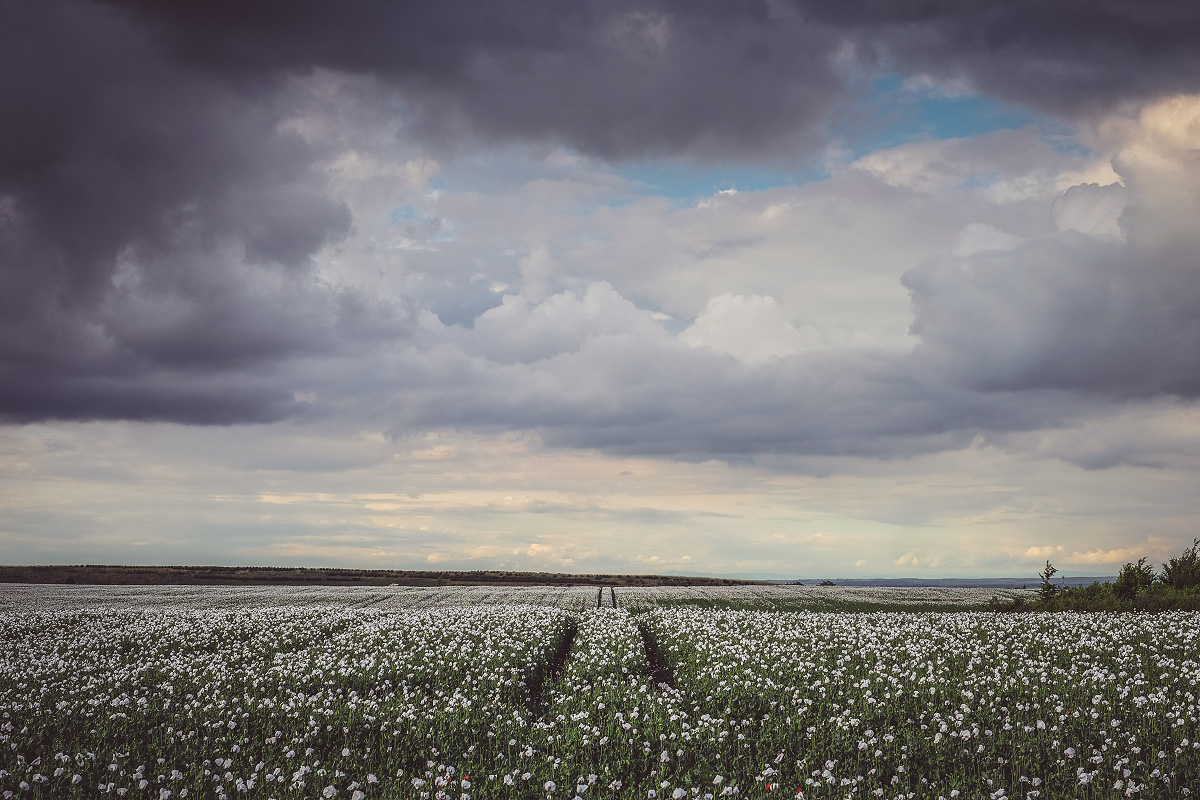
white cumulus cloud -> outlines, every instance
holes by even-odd
[[[693,347],[707,347],[750,364],[821,348],[825,345],[819,331],[809,323],[798,328],[785,318],[774,297],[759,295],[742,296],[725,293],[710,299],[705,309],[695,320],[691,326],[680,334],[680,340]]]

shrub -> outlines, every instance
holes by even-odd
[[[1145,592],[1156,580],[1154,569],[1147,563],[1147,558],[1143,557],[1135,564],[1130,562],[1125,564],[1117,578],[1113,590],[1116,596],[1124,600],[1130,600]]]
[[[1181,555],[1170,558],[1168,562],[1163,565],[1163,582],[1178,590],[1183,590],[1200,587],[1200,541],[1197,537],[1191,547],[1184,550]]]

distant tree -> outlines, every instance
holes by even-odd
[[[1042,581],[1039,591],[1039,599],[1043,601],[1049,601],[1056,597],[1061,588],[1051,582],[1053,577],[1058,571],[1047,559],[1045,568],[1040,574]]]
[[[819,585],[822,586],[836,586],[836,583],[830,580],[822,580]]]
[[[1126,600],[1132,600],[1155,583],[1156,577],[1153,569],[1147,562],[1147,558],[1143,557],[1135,564],[1131,562],[1126,563],[1119,574],[1113,588],[1114,594],[1119,598]]]
[[[1200,586],[1200,541],[1198,537],[1190,548],[1185,549],[1181,555],[1170,558],[1168,562],[1163,565],[1163,582],[1178,590],[1188,589]]]

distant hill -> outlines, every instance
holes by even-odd
[[[119,585],[284,585],[367,586],[391,585],[416,586],[475,585],[718,586],[764,583],[760,581],[707,577],[672,575],[622,575],[495,571],[441,571],[369,570],[333,568],[185,566],[57,565],[23,566],[0,566],[0,583],[29,583]]]

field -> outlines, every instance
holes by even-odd
[[[772,795],[813,798],[1186,797],[1200,790],[1200,663],[1200,614],[1144,615],[1000,614],[978,610],[989,594],[972,590],[846,590],[835,587],[640,587],[599,592],[595,587],[66,587],[0,585],[0,796],[27,798],[422,798],[699,798]]]

